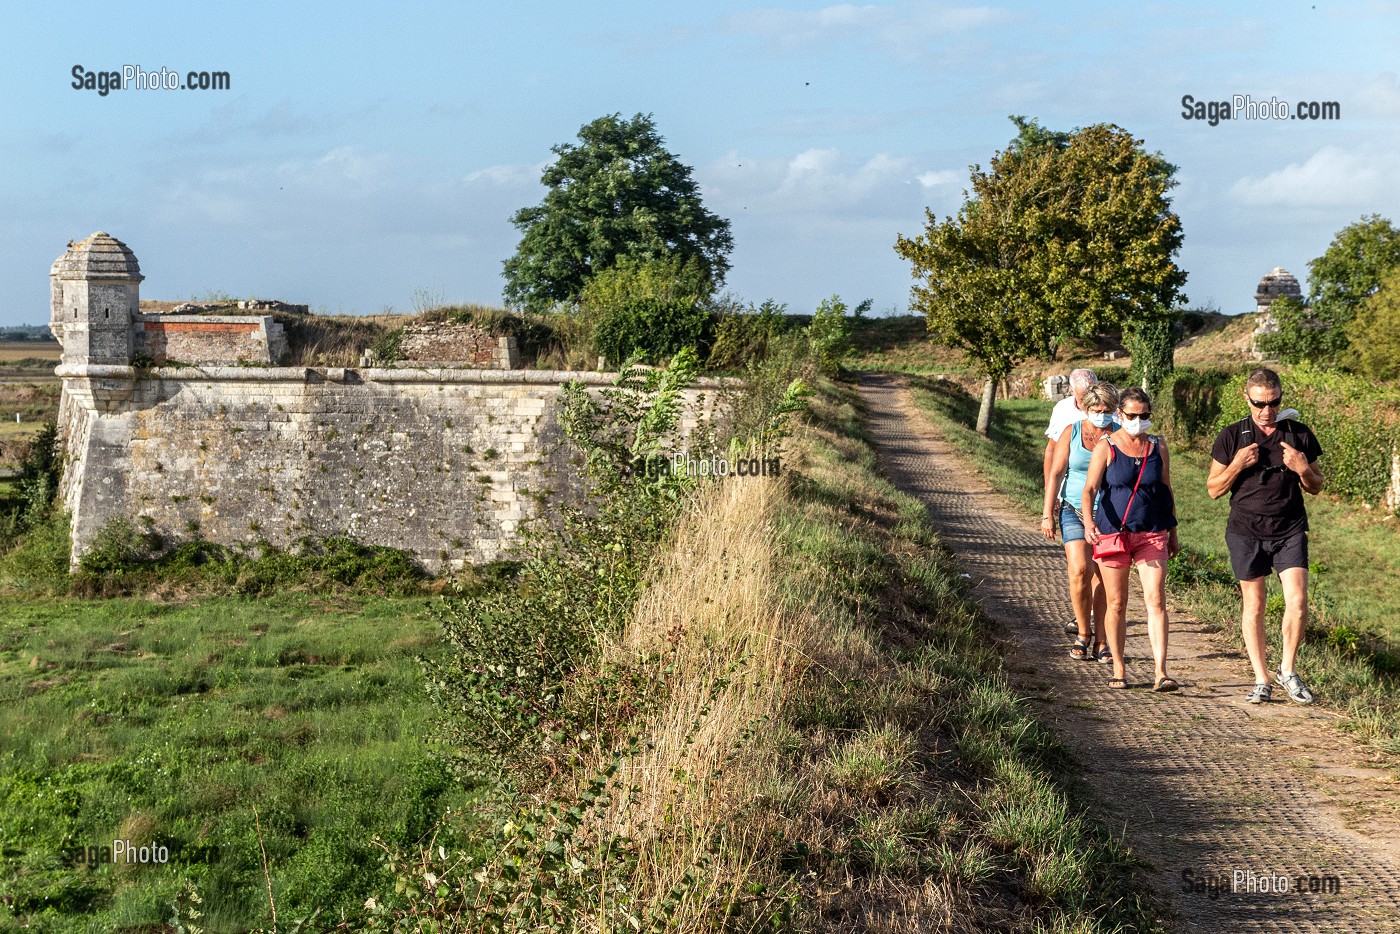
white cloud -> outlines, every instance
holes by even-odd
[[[1395,72],[1385,72],[1358,89],[1356,103],[1362,114],[1367,116],[1387,118],[1400,117],[1400,83]]]
[[[552,160],[546,160],[531,164],[498,164],[471,171],[462,179],[468,186],[482,181],[497,186],[526,186],[539,184],[542,173]]]
[[[773,220],[813,221],[840,226],[846,220],[859,221],[872,219],[893,220],[919,216],[927,203],[928,189],[959,178],[959,173],[927,167],[913,157],[879,153],[862,159],[833,148],[810,148],[790,156],[762,157],[742,156],[735,150],[698,172],[707,202],[713,200],[717,211],[730,217],[763,215]]]
[[[727,31],[762,39],[783,50],[790,50],[832,42],[869,41],[904,57],[914,56],[931,43],[950,35],[1001,24],[1010,19],[1009,11],[987,6],[960,6],[946,3],[917,2],[904,4],[866,5],[839,4],[815,10],[758,9],[739,12],[728,17],[720,24]]]
[[[1247,177],[1237,180],[1228,190],[1229,197],[1241,204],[1252,207],[1320,208],[1349,207],[1366,207],[1389,201],[1400,182],[1400,158],[1392,151],[1381,152],[1371,149],[1348,151],[1329,145],[1301,163],[1291,163],[1262,177]]]
[[[962,173],[949,170],[941,170],[937,171],[929,171],[919,174],[917,178],[921,185],[927,188],[954,183],[962,177]]]

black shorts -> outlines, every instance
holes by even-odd
[[[1308,568],[1308,537],[1306,531],[1301,531],[1288,538],[1274,541],[1264,541],[1227,531],[1225,535],[1233,572],[1237,580],[1251,580],[1268,576],[1271,571],[1279,571],[1299,567]]]

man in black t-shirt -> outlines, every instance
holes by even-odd
[[[1243,602],[1243,636],[1257,681],[1246,701],[1259,704],[1271,699],[1265,630],[1266,580],[1271,571],[1277,570],[1286,602],[1282,626],[1282,659],[1275,681],[1299,704],[1312,703],[1313,696],[1294,670],[1295,656],[1307,623],[1308,548],[1307,519],[1303,493],[1318,494],[1324,482],[1316,462],[1322,450],[1310,428],[1292,419],[1277,420],[1282,398],[1281,380],[1273,370],[1261,368],[1250,374],[1244,390],[1251,411],[1247,418],[1223,428],[1214,442],[1207,486],[1212,499],[1231,492],[1231,505],[1226,534],[1232,567],[1241,587]]]

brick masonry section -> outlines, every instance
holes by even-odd
[[[145,358],[156,364],[178,363],[193,365],[273,365],[285,359],[287,347],[283,328],[269,316],[186,316],[137,314],[133,318],[133,350],[135,358]]]

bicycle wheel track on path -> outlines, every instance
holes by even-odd
[[[1278,701],[1254,708],[1242,701],[1253,679],[1246,659],[1204,626],[1172,612],[1167,670],[1183,685],[1174,695],[1150,692],[1152,666],[1138,585],[1128,612],[1129,691],[1106,689],[1111,666],[1072,660],[1060,626],[1070,613],[1063,548],[1049,541],[947,445],[916,407],[901,377],[866,373],[861,388],[869,433],[890,482],[924,502],[941,539],[974,581],[973,595],[1010,636],[1012,681],[1084,764],[1085,778],[1103,803],[1099,817],[1153,867],[1153,884],[1174,907],[1179,930],[1194,932],[1361,932],[1400,931],[1400,833],[1394,778],[1389,771],[1366,767],[1357,748],[1337,732],[1338,713]],[[1288,893],[1231,892],[1235,871],[1290,880]],[[1196,879],[1225,877],[1224,892],[1185,892],[1182,873],[1188,869]],[[1297,879],[1337,877],[1339,893],[1299,892]]]

